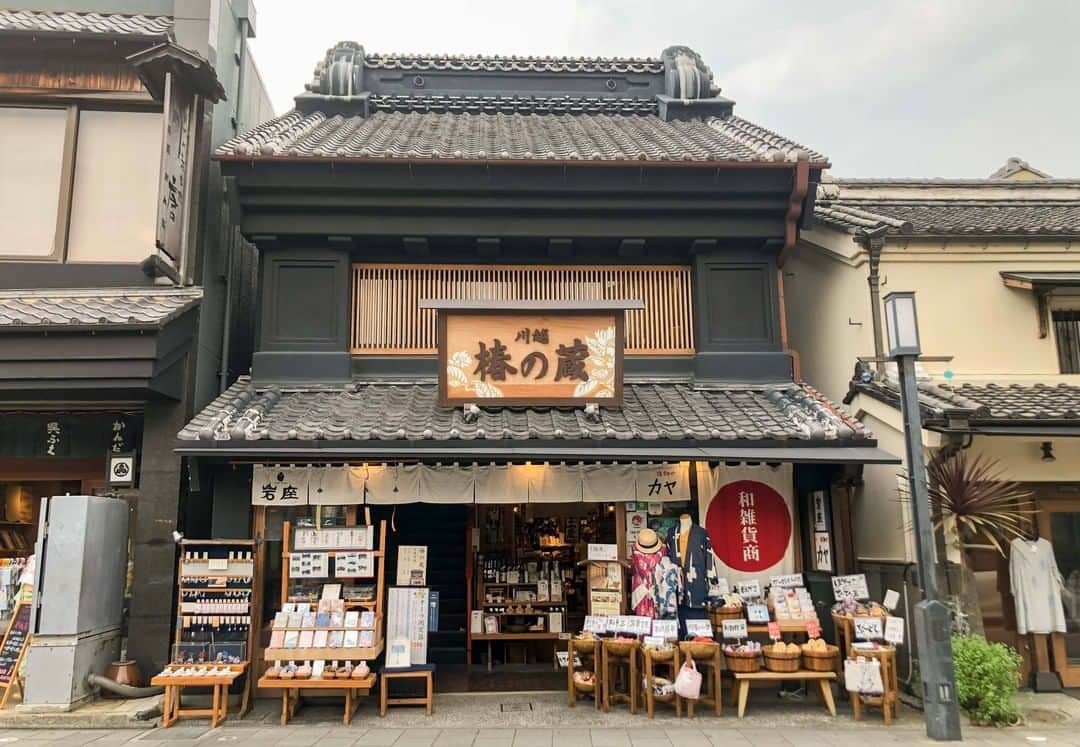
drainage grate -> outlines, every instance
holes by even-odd
[[[508,712],[524,712],[533,710],[533,703],[502,703],[500,706],[500,711],[505,713]]]

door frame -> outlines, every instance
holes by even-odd
[[[1035,496],[1038,510],[1036,515],[1039,536],[1052,543],[1051,524],[1051,513],[1080,513],[1080,497],[1044,497],[1037,492]],[[1066,654],[1065,635],[1060,633],[1054,633],[1050,635],[1051,650],[1054,670],[1059,676],[1064,687],[1080,687],[1080,663],[1070,665]]]

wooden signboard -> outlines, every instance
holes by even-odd
[[[10,696],[12,684],[18,684],[18,676],[20,665],[30,638],[29,631],[30,627],[31,609],[30,605],[24,602],[18,604],[16,608],[0,645],[0,687],[5,691],[0,701],[0,709],[4,708]]]
[[[503,405],[581,405],[593,403],[615,406],[621,405],[623,379],[624,313],[621,308],[513,310],[466,309],[441,309],[439,314],[440,402],[443,406],[489,403]]]

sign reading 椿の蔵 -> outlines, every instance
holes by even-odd
[[[598,403],[615,407],[622,402],[622,362],[624,343],[623,311],[606,308],[594,310],[501,311],[490,309],[441,309],[439,317],[440,399],[444,405],[483,403],[503,405],[539,404],[560,405]]]

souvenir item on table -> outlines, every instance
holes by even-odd
[[[280,678],[286,680],[295,678],[297,668],[294,663],[291,662],[280,669]]]
[[[297,668],[295,673],[296,679],[309,679],[312,677],[313,669],[311,665],[307,662],[306,662]]]
[[[869,616],[884,617],[888,616],[888,610],[883,606],[875,602],[860,602],[850,598],[847,598],[835,603],[831,608],[832,614],[853,617],[865,617]]]
[[[846,659],[844,667],[845,685],[848,691],[865,695],[880,695],[884,689],[884,685],[881,675],[880,662],[876,659],[866,659],[862,657]]]
[[[814,638],[801,646],[803,668],[812,671],[835,671],[837,659],[839,658],[839,647],[828,644],[822,638]]]
[[[691,659],[683,663],[677,676],[675,682],[675,692],[681,697],[692,700],[697,700],[700,696],[702,680],[702,676],[696,668],[695,662]]]
[[[368,663],[365,661],[360,661],[352,672],[352,677],[356,679],[362,679],[367,677],[370,673],[370,669]]]
[[[761,644],[753,641],[748,641],[738,644],[729,644],[723,647],[727,667],[730,671],[747,673],[760,671],[761,662]]]
[[[770,671],[788,673],[798,671],[801,661],[801,649],[799,645],[794,643],[786,644],[780,640],[773,644],[764,646],[762,652],[764,656],[766,669]]]
[[[654,571],[664,557],[665,551],[664,545],[655,531],[650,528],[645,528],[640,531],[633,547],[631,561],[632,571],[631,594],[631,605],[635,615],[652,618],[657,616],[656,590]]]

